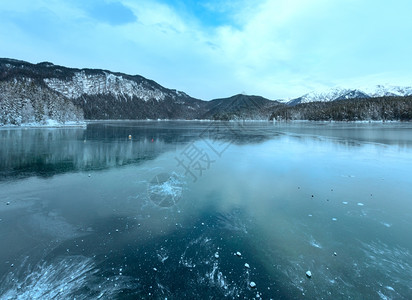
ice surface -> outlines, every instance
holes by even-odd
[[[312,238],[310,241],[310,243],[313,247],[318,248],[322,248],[322,247],[319,242]]]
[[[96,275],[98,271],[93,260],[93,259],[83,256],[69,256],[62,258],[58,258],[51,262],[44,262],[32,267],[23,263],[18,270],[8,275],[0,284],[0,299],[73,299],[82,295],[82,299],[86,299],[87,297],[108,299],[116,296],[126,286],[137,288],[129,282],[127,277],[120,281],[117,277],[107,278]],[[88,294],[83,293],[88,289]]]
[[[174,173],[169,174],[163,173],[156,175],[151,181],[148,186],[148,194],[153,203],[162,207],[170,207],[175,205],[180,199],[182,195],[183,191],[183,182],[178,174]]]

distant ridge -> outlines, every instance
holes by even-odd
[[[334,106],[334,109],[350,109],[369,110],[367,106],[357,105],[357,101],[364,101],[377,97],[384,97],[378,109],[409,109],[407,105],[400,108],[392,107],[402,102],[389,101],[387,97],[412,95],[412,87],[381,86],[368,90],[335,88],[320,92],[312,92],[285,103],[274,101],[258,96],[240,94],[229,97],[206,101],[194,98],[181,91],[166,88],[152,80],[139,75],[132,75],[100,69],[82,69],[59,66],[49,62],[34,64],[16,59],[0,58],[0,125],[13,125],[32,124],[37,125],[81,123],[85,120],[136,119],[181,119],[190,120],[199,119],[222,120],[247,120],[296,119],[313,118],[307,112],[307,107],[299,105],[320,102],[324,103],[343,102],[347,103],[345,107]],[[327,115],[322,116],[322,111],[318,111],[315,118],[330,120],[343,118],[338,114]],[[363,110],[356,118],[356,120],[370,116]],[[395,113],[390,116],[410,116],[404,112],[400,115]],[[288,117],[288,113],[293,113],[293,118]],[[291,111],[287,107],[297,107]],[[384,118],[385,114],[377,114]]]
[[[234,120],[245,119],[250,120],[263,119],[267,119],[267,113],[270,108],[281,105],[279,102],[269,100],[260,96],[238,94],[231,97],[216,99],[209,101],[207,105],[207,112],[201,117],[205,119],[228,120]]]
[[[301,103],[320,102],[325,102],[342,100],[355,99],[360,99],[392,96],[397,97],[412,96],[412,87],[388,86],[378,85],[372,88],[353,89],[337,88],[331,88],[324,91],[314,91],[306,94],[300,97],[284,102],[289,105],[296,105]]]
[[[277,121],[310,120],[309,121],[412,121],[412,96],[396,97],[390,95],[385,97],[354,99],[348,99],[344,101],[325,101],[302,103],[294,105],[285,105],[274,108],[269,119]]]

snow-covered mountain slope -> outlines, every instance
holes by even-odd
[[[153,81],[137,75],[133,76],[125,74],[96,69],[77,69],[58,66],[48,62],[36,64],[32,64],[22,61],[10,59],[0,59],[0,68],[2,72],[0,80],[13,77],[31,77],[43,82],[50,88],[71,99],[77,98],[83,95],[112,95],[116,97],[126,97],[131,98],[135,97],[145,101],[153,100],[162,101],[168,98],[174,99],[181,98],[191,98],[182,92],[165,88]]]
[[[87,95],[112,95],[118,98],[121,97],[126,97],[131,99],[135,97],[147,102],[150,100],[162,101],[168,98],[172,99],[185,98],[190,98],[188,95],[180,91],[166,89],[158,85],[151,81],[136,77],[135,79],[131,76],[102,71],[96,74],[92,73],[88,73],[84,70],[74,72],[72,79],[67,80],[56,78],[44,78],[44,82],[52,89],[64,95],[69,98],[74,99],[86,94]]]
[[[68,81],[55,78],[45,78],[44,82],[52,89],[59,92],[69,98],[77,98],[85,94],[90,95],[107,94],[105,95],[111,94],[117,97],[124,96],[131,98],[136,97],[146,101],[153,99],[157,101],[163,101],[165,98],[167,93],[159,89],[153,88],[142,82],[138,83],[132,80],[126,79],[119,75],[118,76],[105,72],[101,74],[88,74],[84,71],[80,71],[75,73],[73,77]]]
[[[85,69],[69,68],[46,62],[35,64],[13,59],[0,58],[0,124],[19,124],[35,122],[45,123],[50,119],[64,124],[71,121],[88,120],[125,119],[206,119],[231,120],[260,119],[268,119],[272,111],[289,106],[317,101],[326,102],[349,99],[361,99],[379,97],[412,95],[412,87],[384,86],[378,86],[368,89],[360,88],[356,89],[334,88],[323,91],[311,92],[300,97],[289,101],[273,101],[258,96],[236,95],[231,97],[206,101],[193,98],[182,92],[166,88],[155,82],[138,75],[131,75],[98,69]]]
[[[412,94],[412,87],[405,87],[389,85],[378,85],[372,88],[364,88],[362,89],[372,97],[396,96],[411,96]]]
[[[20,81],[30,79],[32,84],[49,90],[71,101],[74,105],[82,110],[86,119],[194,119],[199,112],[203,112],[206,102],[193,98],[182,92],[166,88],[153,81],[138,75],[130,75],[97,69],[78,69],[59,66],[46,62],[36,64],[10,59],[0,59],[0,82]]]
[[[337,87],[328,89],[321,91],[314,91],[306,94],[298,98],[290,100],[286,103],[289,105],[294,105],[302,103],[317,102],[326,102],[339,100],[354,99],[360,99],[380,97],[387,96],[408,96],[412,95],[412,87],[388,86],[378,85],[374,87],[365,88],[349,89],[341,88]]]
[[[69,99],[43,86],[34,84],[33,79],[29,78],[23,79],[16,79],[9,81],[0,81],[0,125],[29,125],[40,126],[47,125],[52,126],[60,124],[83,124],[83,112],[80,108],[75,106]]]

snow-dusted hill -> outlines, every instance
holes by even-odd
[[[334,88],[323,91],[311,92],[295,99],[281,103],[257,96],[240,95],[208,101],[193,98],[182,92],[166,88],[155,82],[138,75],[131,75],[98,69],[80,69],[63,67],[47,62],[35,64],[12,59],[0,58],[0,124],[59,124],[71,122],[81,122],[81,120],[132,119],[210,119],[227,120],[268,119],[273,111],[280,111],[282,107],[293,106],[300,103],[321,102],[330,102],[338,100],[371,98],[393,96],[407,96],[412,95],[412,87],[386,86],[381,85],[371,88],[348,89],[344,88]]]
[[[0,81],[0,125],[12,125],[47,126],[84,124],[83,112],[80,108],[75,106],[72,102],[60,94],[42,86],[34,83],[32,78],[23,78],[9,81]]]
[[[77,108],[83,111],[85,119],[192,119],[205,109],[206,102],[193,98],[182,92],[165,88],[153,81],[138,75],[130,75],[97,69],[77,69],[58,66],[48,62],[36,64],[10,59],[0,59],[0,83],[30,81],[32,85],[41,88],[43,93],[53,93],[71,102]],[[31,94],[32,98],[37,96]]]
[[[348,89],[336,87],[337,88],[332,88],[321,91],[314,91],[306,94],[298,98],[290,100],[286,103],[289,105],[294,105],[302,103],[319,102],[326,102],[339,100],[354,99],[360,99],[380,97],[387,96],[408,96],[412,95],[412,87],[388,86],[379,85],[369,88]]]
[[[162,101],[168,98],[172,99],[183,98],[190,98],[189,96],[182,92],[174,90],[168,90],[159,86],[155,85],[151,81],[139,80],[134,80],[128,76],[110,73],[106,71],[102,71],[96,74],[89,74],[84,70],[75,72],[72,78],[68,80],[56,78],[44,78],[44,82],[52,89],[60,93],[69,98],[73,99],[78,98],[85,94],[88,95],[112,95],[118,98],[138,98],[146,102],[150,100]]]
[[[27,101],[38,103],[45,94],[49,98],[57,97],[67,102],[84,114],[85,120],[104,119],[198,119],[211,118],[224,119],[228,118],[245,119],[253,118],[267,119],[270,113],[264,109],[280,103],[263,98],[243,95],[210,101],[204,101],[193,98],[182,92],[166,88],[153,81],[138,75],[130,75],[97,69],[77,69],[58,66],[48,62],[33,64],[22,61],[10,59],[0,59],[0,83],[9,88],[12,82],[29,82],[29,86],[34,88],[32,93],[27,93]],[[8,93],[0,94],[0,104],[7,102],[1,98],[7,98],[10,105],[21,102],[20,98],[24,96],[27,89],[25,84],[20,84],[21,90],[8,88]],[[28,117],[18,118],[20,104],[14,106],[13,117],[14,123],[27,123]],[[4,123],[10,123],[9,110],[4,115]],[[58,115],[56,110],[52,115]]]
[[[153,81],[137,75],[134,76],[97,69],[77,69],[58,66],[48,62],[36,64],[32,64],[22,61],[10,59],[0,59],[0,69],[2,73],[0,79],[21,78],[33,78],[43,82],[51,89],[69,98],[73,99],[78,98],[84,95],[112,95],[118,98],[138,98],[144,101],[154,100],[158,101],[162,101],[168,98],[191,98],[182,92],[165,88]]]
[[[161,101],[165,99],[166,93],[158,89],[154,89],[149,86],[145,86],[145,84],[136,82],[116,75],[104,72],[101,74],[88,74],[84,71],[80,71],[75,73],[73,77],[68,81],[55,78],[45,78],[44,81],[50,88],[65,95],[66,97],[74,99],[79,97],[84,94],[91,95],[96,95],[100,94],[113,95],[117,97],[126,97],[130,98],[137,97],[146,101],[153,99],[157,101]]]

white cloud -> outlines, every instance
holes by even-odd
[[[98,67],[134,74],[139,74],[159,82],[167,87],[181,89],[196,97],[207,99],[227,96],[244,91],[251,94],[259,94],[273,99],[298,96],[311,90],[338,85],[392,83],[408,84],[412,62],[409,58],[412,48],[409,37],[412,26],[408,13],[412,5],[407,0],[389,4],[371,1],[339,0],[334,1],[314,0],[209,1],[203,3],[209,12],[223,13],[228,16],[223,24],[212,26],[210,22],[206,24],[200,17],[161,2],[142,0],[122,0],[123,4],[134,12],[137,18],[135,22],[114,26],[91,18],[82,7],[82,2],[34,0],[30,1],[16,0],[0,8],[0,55],[33,61],[47,60],[66,65],[80,67]],[[37,12],[43,12],[48,18],[37,16]],[[37,36],[33,35],[33,30],[42,33]]]

